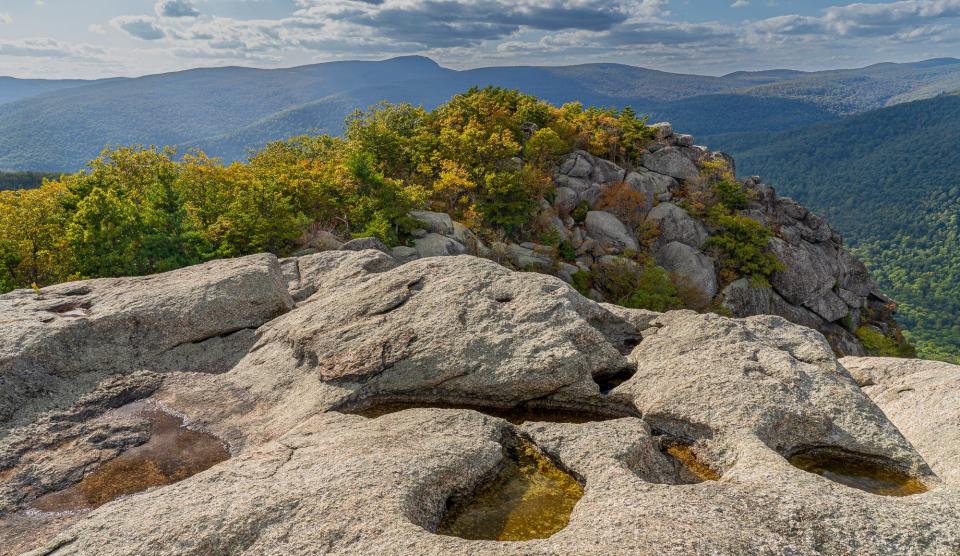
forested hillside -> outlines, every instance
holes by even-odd
[[[0,104],[0,170],[76,171],[106,146],[124,144],[198,146],[210,154],[237,161],[274,140],[317,130],[333,134],[343,132],[342,120],[354,110],[384,100],[409,103],[431,109],[457,93],[475,86],[495,86],[521,90],[558,105],[573,101],[614,108],[631,107],[637,112],[668,120],[707,140],[718,134],[792,129],[912,98],[924,97],[960,87],[960,62],[950,59],[904,64],[884,64],[853,70],[808,73],[792,71],[738,72],[721,77],[677,74],[617,64],[593,64],[559,67],[499,67],[457,71],[443,68],[425,57],[406,57],[378,62],[338,62],[275,70],[230,67],[201,69],[129,79],[103,80],[86,85],[27,95],[27,82],[0,83],[0,103],[5,95],[19,101]]]
[[[172,149],[124,147],[106,151],[83,171],[33,189],[0,192],[0,290],[49,284],[75,278],[150,274],[211,259],[260,252],[289,253],[309,228],[328,230],[340,236],[376,236],[391,246],[406,242],[417,225],[407,214],[414,208],[432,207],[449,213],[489,238],[536,237],[547,229],[536,218],[537,202],[553,184],[549,174],[560,155],[580,147],[617,160],[635,160],[653,132],[629,110],[620,112],[572,104],[557,107],[514,91],[488,89],[461,95],[432,112],[408,105],[383,105],[349,118],[345,139],[318,134],[272,143],[243,163],[224,163],[196,151],[180,155]],[[528,163],[518,166],[511,161],[521,150]]]
[[[61,174],[53,173],[31,172],[0,172],[0,190],[12,190],[26,188],[33,188],[38,187],[43,183],[44,179],[57,179]]]
[[[786,194],[822,213],[860,253],[885,292],[901,303],[900,317],[924,356],[960,356],[960,198],[960,96],[951,95],[891,107],[835,122],[779,134],[765,133],[723,137],[720,145],[737,157],[741,175],[760,174]]]
[[[81,86],[93,83],[93,81],[83,80],[56,80],[34,79],[18,79],[0,76],[0,104],[11,102],[58,90]]]

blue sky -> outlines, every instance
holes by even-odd
[[[0,4],[0,75],[54,78],[138,75],[204,66],[233,65],[280,67],[343,59],[380,59],[403,54],[424,54],[451,68],[522,64],[560,64],[607,61],[681,72],[720,74],[738,70],[785,68],[810,70],[861,66],[882,61],[911,61],[935,57],[960,56],[960,0],[910,0],[861,2],[764,0],[82,0],[3,0]]]

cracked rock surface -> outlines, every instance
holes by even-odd
[[[282,261],[264,255],[218,262],[142,279],[95,280],[48,289],[0,296],[0,320],[22,324],[0,337],[0,380],[4,385],[0,463],[0,554],[445,554],[956,554],[960,549],[960,461],[935,438],[957,446],[957,367],[891,360],[836,359],[823,335],[775,316],[734,319],[685,311],[660,314],[606,306],[585,299],[556,277],[510,271],[488,260],[465,256],[424,258],[399,266],[380,250],[328,252]],[[477,541],[435,534],[451,499],[468,497],[503,467],[511,438],[529,443],[582,483],[584,492],[563,529],[548,538],[519,542]],[[66,516],[28,511],[36,498],[68,487],[151,436],[136,420],[111,419],[112,410],[147,401],[182,419],[184,426],[211,434],[228,446],[231,458],[196,474]],[[813,448],[878,460],[922,482],[928,492],[905,497],[879,496],[797,469],[787,461],[794,453]],[[680,442],[719,480],[686,481],[679,460],[666,448]],[[484,413],[520,405],[544,408],[543,421],[518,425]],[[376,417],[347,414],[353,409],[401,401],[414,407]],[[81,297],[78,315],[39,320],[64,297]],[[550,408],[598,414],[585,422],[550,422]],[[210,353],[169,356],[169,352],[208,346]],[[475,409],[417,408],[415,404],[468,406]],[[925,410],[942,417],[934,426],[920,418]]]

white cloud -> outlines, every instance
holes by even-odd
[[[198,17],[200,13],[191,0],[158,0],[154,7],[156,14],[161,17],[179,18],[180,17]]]
[[[750,4],[750,0],[737,0],[730,6],[733,8],[739,8],[748,7]]]
[[[135,38],[143,40],[158,40],[166,37],[166,32],[160,26],[155,18],[144,16],[120,16],[111,20],[111,25],[120,30]]]
[[[62,58],[98,58],[105,54],[103,49],[90,45],[69,43],[49,38],[30,38],[26,39],[0,41],[0,56]]]
[[[102,25],[96,24],[92,24],[88,26],[88,31],[94,34],[101,35],[106,35],[106,30]]]

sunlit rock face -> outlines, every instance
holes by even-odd
[[[950,479],[959,469],[949,450],[938,450],[931,436],[957,434],[956,420],[924,425],[916,415],[925,410],[949,416],[948,396],[958,393],[948,369],[915,374],[910,363],[886,362],[882,373],[837,360],[822,334],[775,317],[730,318],[686,312],[658,314],[614,308],[587,300],[556,278],[512,271],[486,260],[462,256],[421,259],[400,266],[382,251],[320,253],[298,263],[296,277],[265,256],[215,263],[141,281],[106,280],[69,285],[58,291],[125,291],[121,312],[151,305],[160,291],[184,296],[177,306],[203,308],[216,299],[217,322],[244,323],[244,332],[211,325],[210,317],[180,316],[175,330],[156,324],[131,328],[125,318],[112,330],[105,305],[91,302],[88,315],[65,311],[54,326],[78,338],[136,336],[152,347],[129,357],[143,368],[101,367],[70,352],[39,353],[36,342],[5,341],[0,378],[20,385],[0,446],[0,553],[69,554],[665,554],[952,554],[960,543],[960,490]],[[20,294],[0,298],[0,320],[24,323],[40,309]],[[37,375],[15,373],[42,363],[42,372],[58,376],[55,389],[26,388]],[[252,315],[249,295],[226,294],[249,279],[265,288]],[[196,367],[203,357],[182,357],[184,350],[222,354],[219,366]],[[903,386],[882,386],[893,380],[914,380],[912,402]]]

